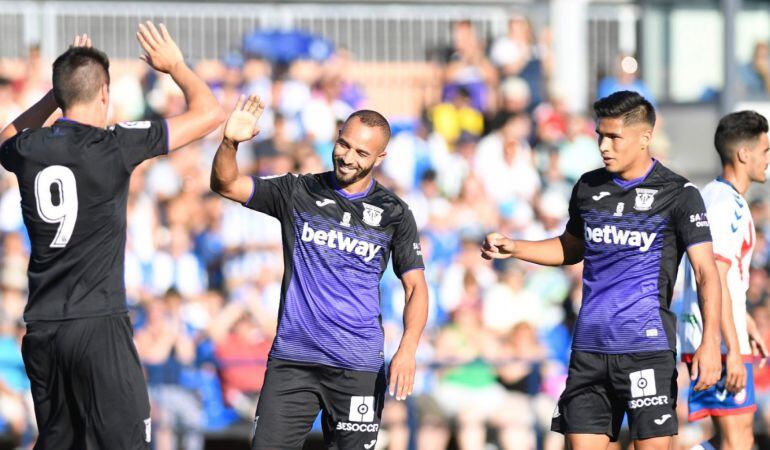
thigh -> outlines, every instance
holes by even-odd
[[[384,370],[380,373],[356,371],[326,367],[323,371],[324,375],[322,379],[323,426],[325,446],[330,449],[373,449],[377,439],[383,407],[386,386]]]
[[[251,450],[301,449],[316,417],[321,408],[318,384],[317,368],[274,359],[268,361],[264,384],[258,402],[254,425],[254,433]]]
[[[86,439],[90,447],[123,450],[150,449],[151,433],[150,406],[144,374],[133,341],[133,334],[129,319],[126,315],[77,320],[62,329],[59,345],[68,362],[65,368],[67,382],[71,384],[79,413],[86,423]]]
[[[675,355],[669,351],[661,351],[619,355],[615,355],[610,366],[613,387],[619,399],[625,407],[629,418],[629,427],[632,440],[639,440],[676,435],[678,430],[678,423],[676,411],[677,387],[677,375]],[[651,448],[657,448],[654,442],[650,441],[647,446]]]
[[[607,355],[574,351],[571,357],[566,387],[559,400],[551,422],[551,430],[567,435],[575,434],[584,435],[608,435],[612,441],[617,440],[622,418],[623,410],[618,407],[610,388],[607,373]]]
[[[71,395],[68,391],[57,363],[57,357],[53,344],[58,324],[48,323],[37,323],[28,325],[27,332],[22,341],[22,355],[27,375],[30,381],[38,433],[35,449],[76,449],[76,436],[83,433],[83,422],[78,420],[77,414],[72,414],[70,408]]]

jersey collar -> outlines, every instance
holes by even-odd
[[[339,186],[333,172],[327,172],[327,176],[330,181],[333,188],[336,193],[340,195],[349,200],[354,200],[366,197],[372,191],[375,181],[373,176],[371,179],[370,184],[368,188],[364,191],[358,193],[352,194],[348,193],[341,188]]]
[[[60,118],[55,121],[57,122],[61,122],[66,124],[81,125],[85,125],[81,123],[71,119],[64,117],[60,117]]]
[[[717,182],[720,182],[725,184],[731,188],[737,193],[740,195],[740,193],[736,187],[730,182],[722,177],[723,176],[718,176],[716,179]]]
[[[653,163],[650,167],[645,174],[640,177],[630,180],[624,180],[617,176],[613,174],[613,182],[625,190],[628,190],[632,188],[641,184],[649,175],[654,169],[658,163],[657,159],[653,158],[652,157]]]

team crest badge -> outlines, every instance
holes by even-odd
[[[371,226],[380,226],[382,215],[383,209],[366,203],[363,203],[364,208],[362,221]]]
[[[650,189],[637,188],[636,190],[637,194],[635,200],[634,209],[640,211],[647,211],[651,209],[654,199],[654,195],[659,191]]]

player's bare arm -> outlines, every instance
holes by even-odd
[[[144,24],[140,24],[136,36],[145,53],[139,57],[158,72],[169,74],[182,91],[189,109],[184,113],[168,119],[169,151],[177,149],[205,136],[215,130],[225,119],[224,111],[205,82],[188,67],[180,50],[162,22],[157,29],[152,22],[148,21]]]
[[[389,378],[389,393],[398,400],[405,400],[407,396],[412,394],[416,367],[416,351],[427,320],[428,310],[428,289],[423,270],[412,270],[402,275],[402,282],[405,292],[406,303],[404,309],[404,332],[398,349],[391,362]]]
[[[253,182],[250,177],[239,173],[236,156],[239,143],[250,140],[260,132],[257,123],[264,110],[265,106],[258,96],[251,95],[247,99],[244,95],[240,97],[225,126],[223,139],[215,155],[210,180],[210,186],[213,191],[229,199],[242,203],[247,202],[253,190]]]
[[[573,265],[583,260],[584,244],[582,240],[565,231],[561,236],[540,241],[534,241],[512,240],[499,233],[491,233],[486,236],[482,246],[482,257],[489,260],[494,259],[504,259],[512,257],[537,264],[550,266]]]
[[[761,334],[752,316],[747,313],[747,330],[750,344],[752,348],[752,353],[755,358],[761,358],[759,365],[763,368],[766,363],[766,359],[768,356],[768,349],[764,339]]]
[[[0,134],[0,144],[25,129],[30,128],[40,128],[55,111],[58,107],[54,95],[52,88],[45,94],[43,98],[21,114],[10,124],[4,128]],[[86,34],[75,36],[71,47],[91,47],[92,43],[90,38]]]
[[[738,337],[733,315],[733,304],[727,282],[727,275],[730,265],[720,260],[716,260],[716,264],[719,275],[722,295],[721,314],[721,331],[727,350],[726,361],[725,361],[727,372],[726,387],[728,391],[736,393],[740,391],[746,386],[747,372],[740,353]]]
[[[698,380],[694,390],[704,390],[710,388],[719,380],[721,372],[720,337],[721,290],[718,272],[715,263],[712,246],[709,241],[689,247],[687,251],[688,257],[693,267],[696,281],[701,313],[703,320],[703,337],[700,345],[693,356],[691,379]]]

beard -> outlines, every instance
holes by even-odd
[[[344,172],[339,169],[345,164],[337,159],[333,159],[335,177],[340,185],[344,187],[352,184],[364,178],[371,173],[373,166],[365,168],[360,168],[346,167],[346,169],[355,169]]]

